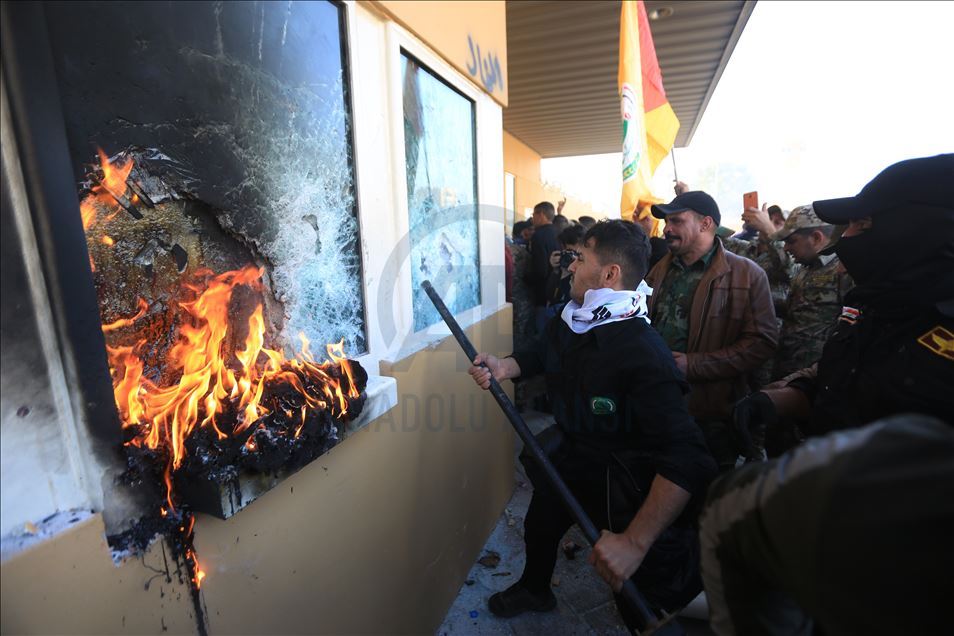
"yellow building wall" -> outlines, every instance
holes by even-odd
[[[373,0],[366,3],[384,13],[402,25],[426,43],[459,71],[488,93],[503,107],[508,104],[507,73],[506,5],[503,0],[455,0],[451,2],[437,2],[426,0]]]
[[[505,130],[503,136],[504,160],[504,171],[514,175],[515,221],[526,220],[530,218],[534,206],[541,201],[549,201],[556,206],[561,199],[566,198],[567,202],[562,213],[570,219],[577,219],[581,216],[589,215],[597,219],[608,218],[604,211],[594,209],[590,203],[573,197],[569,197],[559,188],[542,182],[541,171],[541,156],[529,146]]]
[[[478,391],[466,371],[468,365],[455,340],[450,337],[395,364],[382,364],[381,373],[397,378],[398,405],[226,521],[198,514],[195,533],[198,558],[207,575],[201,592],[211,634],[322,633],[434,633],[512,492],[514,438],[510,426],[488,392]],[[1,564],[0,628],[4,634],[84,633],[89,634],[190,633],[196,630],[189,591],[178,579],[167,548],[155,543],[144,557],[113,566],[105,542],[100,514]],[[511,310],[507,307],[465,331],[479,350],[506,355],[512,348]]]

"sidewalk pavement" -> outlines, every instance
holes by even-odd
[[[555,611],[541,613],[529,612],[511,619],[499,619],[487,609],[487,600],[493,594],[510,586],[519,578],[524,566],[523,523],[533,489],[518,460],[515,469],[515,486],[514,493],[467,578],[436,634],[442,636],[530,636],[589,635],[626,636],[628,632],[618,613],[607,586],[585,561],[590,549],[584,537],[575,525],[563,539],[582,547],[571,561],[562,553],[558,558],[553,579],[553,591],[559,602]],[[535,435],[553,423],[552,416],[528,410],[523,416]],[[709,636],[713,634],[705,621],[681,618],[679,622],[691,636]],[[516,453],[520,452],[522,445],[518,439]]]

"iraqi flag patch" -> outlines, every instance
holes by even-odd
[[[849,323],[847,324],[853,325],[857,322],[861,315],[861,310],[852,307],[843,306],[842,311],[838,319],[839,321]]]

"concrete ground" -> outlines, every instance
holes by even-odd
[[[496,635],[517,636],[594,635],[624,635],[628,633],[617,611],[608,587],[586,562],[590,548],[576,525],[567,534],[563,542],[571,540],[582,547],[572,560],[559,555],[553,578],[553,590],[559,603],[554,611],[543,613],[530,612],[511,619],[496,618],[487,608],[487,600],[493,594],[510,586],[519,578],[524,566],[523,523],[533,489],[520,463],[516,462],[515,489],[511,499],[490,536],[478,560],[471,569],[465,582],[437,632],[438,636],[473,636]],[[680,617],[679,621],[690,636],[708,636],[713,634],[706,621]],[[533,432],[537,433],[552,424],[552,417],[535,411],[526,411],[523,416]],[[520,452],[522,445],[518,440],[516,453]]]

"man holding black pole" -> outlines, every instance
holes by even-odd
[[[487,390],[492,375],[499,380],[544,373],[557,425],[541,434],[540,441],[565,482],[603,533],[589,558],[602,577],[616,589],[630,576],[652,606],[672,611],[691,601],[701,589],[695,521],[696,503],[717,471],[700,430],[688,414],[685,397],[688,387],[663,340],[649,325],[645,297],[652,292],[641,281],[646,273],[649,241],[638,226],[617,221],[600,222],[587,232],[580,254],[572,265],[571,302],[547,324],[534,349],[501,359],[481,353],[469,371],[478,385]],[[549,585],[560,540],[574,521],[534,460],[522,456],[534,489],[525,523],[526,567],[518,583],[490,598],[489,609],[498,616],[511,617],[530,610],[547,612],[557,604]],[[634,620],[626,604],[617,603],[625,620],[632,626]]]

